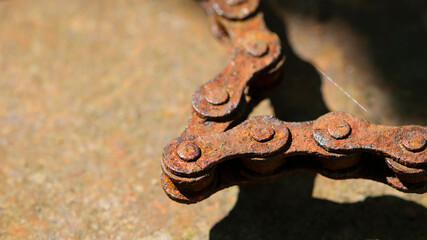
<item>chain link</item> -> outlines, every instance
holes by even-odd
[[[427,127],[411,126],[392,127],[373,124],[345,113],[332,112],[322,116],[315,121],[301,122],[284,122],[270,116],[261,116],[250,118],[244,121],[254,106],[262,100],[279,79],[285,59],[278,36],[267,29],[264,22],[259,0],[205,0],[200,2],[207,12],[212,23],[212,30],[217,38],[229,44],[232,49],[232,57],[219,75],[196,90],[192,102],[193,110],[187,128],[180,137],[171,141],[164,149],[162,161],[162,186],[171,199],[184,203],[193,203],[203,200],[218,191],[232,185],[269,181],[282,175],[296,171],[311,170],[333,179],[364,178],[384,183],[404,192],[423,193],[427,192]]]

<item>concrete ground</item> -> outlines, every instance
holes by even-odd
[[[189,206],[176,203],[166,197],[159,183],[161,153],[164,146],[185,128],[190,111],[191,96],[198,86],[215,76],[228,60],[227,50],[210,35],[207,18],[196,2],[185,0],[73,0],[0,0],[0,239],[414,239],[427,239],[427,195],[402,194],[382,184],[363,180],[334,181],[310,173],[289,176],[270,184],[233,187],[218,193],[203,202]],[[427,125],[427,64],[425,57],[427,29],[425,1],[353,0],[271,0],[265,5],[269,26],[282,36],[288,56],[284,81],[275,94],[256,109],[254,114],[273,114],[282,120],[293,121],[311,120],[328,111],[345,111],[377,123],[393,125],[410,124]],[[315,69],[320,68],[367,109],[368,114]]]

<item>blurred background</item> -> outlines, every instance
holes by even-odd
[[[427,239],[427,195],[402,194],[383,184],[362,180],[333,181],[311,173],[286,176],[274,183],[229,188],[196,205],[184,205],[168,200],[159,183],[161,154],[164,146],[184,130],[191,110],[191,97],[196,88],[215,76],[227,62],[228,50],[210,34],[208,18],[194,0],[101,0],[93,1],[73,0],[0,0],[0,239]],[[423,0],[268,0],[262,4],[269,27],[281,36],[287,55],[284,78],[274,96],[262,102],[253,115],[270,114],[286,121],[312,120],[329,111],[344,111],[376,123],[391,125],[415,124],[427,126],[427,59],[427,2]],[[315,69],[322,70],[366,108],[366,112]]]

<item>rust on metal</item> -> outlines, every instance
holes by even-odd
[[[262,13],[259,8],[260,0],[205,0],[200,2],[209,15],[214,33],[217,37],[229,45],[233,53],[230,60],[221,72],[213,79],[197,89],[193,96],[192,103],[193,110],[187,127],[180,137],[173,140],[165,147],[161,163],[162,169],[162,187],[171,199],[183,203],[193,203],[203,200],[218,191],[233,185],[263,182],[271,180],[288,173],[303,170],[317,172],[327,177],[335,179],[363,178],[381,182],[401,191],[415,193],[427,193],[427,127],[419,126],[403,126],[397,127],[376,125],[348,114],[339,112],[333,112],[320,116],[317,120],[304,122],[284,122],[270,116],[259,116],[246,119],[254,106],[261,101],[280,78],[285,57],[278,36],[268,30],[264,22]]]
[[[251,128],[250,133],[251,137],[255,140],[259,142],[263,142],[268,141],[272,139],[275,133],[275,131],[271,126],[267,125],[253,125]]]
[[[241,4],[247,1],[248,0],[226,0],[225,2],[230,5],[232,5],[232,6]]]
[[[226,18],[231,19],[241,20],[246,18],[249,16],[258,8],[259,4],[259,0],[213,0],[212,2],[212,6],[216,13],[220,16],[222,16]]]
[[[343,139],[347,137],[351,132],[351,127],[346,121],[342,120],[337,120],[339,121],[331,121],[333,122],[329,123],[328,130],[329,133],[333,138],[338,139]]]
[[[201,150],[194,142],[188,141],[186,142],[184,142],[180,143],[177,149],[177,153],[182,160],[189,161],[193,161],[197,160],[200,156],[201,154]]]
[[[427,143],[427,141],[423,134],[415,132],[408,132],[404,134],[402,141],[402,145],[409,151],[416,152],[421,151],[426,147]]]
[[[248,42],[246,44],[246,51],[250,54],[255,57],[261,57],[267,53],[269,49],[268,44],[268,43],[262,40],[254,40],[256,41]]]
[[[228,99],[229,101],[229,96],[228,92],[225,88],[221,87],[217,87],[207,91],[206,95],[205,96],[207,102],[214,105],[221,105],[227,103]]]

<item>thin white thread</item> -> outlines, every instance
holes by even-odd
[[[329,81],[337,88],[349,98],[364,111],[370,116],[376,120],[378,124],[380,121],[380,120],[372,114],[361,104],[353,97],[346,91],[337,83],[325,73],[316,67],[315,67],[317,70],[319,72]]]

